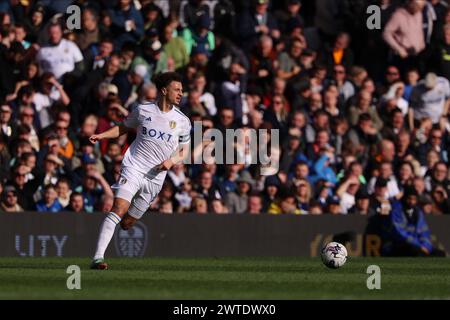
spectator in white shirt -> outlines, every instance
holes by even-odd
[[[41,47],[38,52],[36,59],[40,67],[43,72],[50,72],[54,74],[56,78],[60,80],[64,74],[73,72],[80,73],[83,71],[83,56],[77,45],[72,41],[64,39],[61,25],[57,23],[53,23],[48,28],[49,41],[48,45]]]

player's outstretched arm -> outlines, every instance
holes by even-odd
[[[189,156],[189,148],[190,144],[182,144],[177,150],[172,157],[162,162],[162,163],[155,167],[156,170],[161,171],[170,170],[173,165],[181,162],[184,161],[187,156]]]
[[[95,134],[90,137],[89,140],[94,144],[98,141],[105,139],[113,139],[117,138],[122,135],[129,132],[131,129],[127,127],[122,124],[121,124],[111,128],[104,132],[99,134]]]

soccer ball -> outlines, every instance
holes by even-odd
[[[324,246],[321,252],[321,257],[322,261],[327,267],[336,269],[343,266],[345,264],[347,257],[347,251],[344,245],[340,243],[336,242],[330,242]]]

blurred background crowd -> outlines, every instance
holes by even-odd
[[[270,176],[261,176],[261,169],[246,152],[244,164],[180,164],[171,169],[161,192],[149,210],[166,213],[337,214],[389,214],[396,210],[395,200],[401,201],[405,212],[420,211],[426,214],[450,213],[449,146],[450,9],[446,1],[433,0],[379,1],[349,0],[279,0],[208,0],[0,0],[0,210],[7,212],[34,210],[42,212],[77,212],[110,211],[113,200],[111,186],[119,176],[122,157],[134,137],[130,135],[92,145],[87,138],[92,134],[105,131],[122,120],[139,102],[155,100],[157,92],[151,80],[154,75],[166,71],[177,71],[182,75],[185,96],[179,108],[193,121],[201,121],[204,129],[278,129],[280,133],[279,171]],[[80,29],[69,30],[74,18],[65,11],[73,3],[81,8]],[[367,19],[379,19],[381,29],[368,29]],[[380,15],[372,17],[365,10],[373,4],[378,6]]]

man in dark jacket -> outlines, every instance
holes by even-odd
[[[112,30],[113,34],[120,34],[120,36],[116,38],[116,44],[119,49],[125,42],[139,42],[144,35],[144,24],[143,19],[141,14],[134,5],[132,0],[121,0],[118,5],[115,9],[110,11],[111,16],[112,20]]]
[[[245,51],[249,52],[255,45],[259,36],[264,35],[268,35],[275,39],[280,38],[280,32],[277,25],[276,19],[268,12],[269,0],[256,0],[256,5],[252,8],[241,13],[237,20],[239,22],[238,33],[242,47]]]

